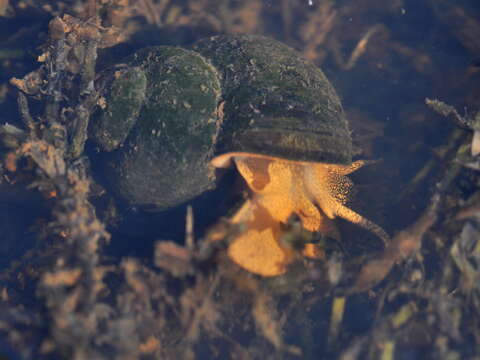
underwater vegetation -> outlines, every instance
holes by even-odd
[[[0,66],[1,224],[4,236],[0,243],[0,357],[8,359],[238,359],[317,359],[476,358],[479,353],[479,195],[480,113],[478,107],[480,42],[479,8],[468,1],[340,1],[318,0],[176,1],[164,0],[60,1],[0,0]]]

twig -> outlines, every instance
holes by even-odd
[[[188,205],[187,208],[186,219],[185,240],[186,245],[187,249],[192,250],[193,250],[194,246],[194,223],[193,210],[191,205]]]
[[[20,114],[23,121],[23,122],[32,135],[34,134],[33,132],[35,128],[35,124],[33,119],[31,115],[30,114],[28,107],[28,102],[26,97],[22,92],[18,92],[17,102],[18,104]]]
[[[436,99],[432,99],[426,98],[425,101],[426,105],[433,109],[436,112],[445,117],[452,116],[457,123],[459,125],[464,128],[471,128],[471,121],[466,118],[468,117],[462,117],[454,107]]]

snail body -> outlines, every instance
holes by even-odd
[[[292,258],[292,253],[281,244],[282,226],[294,213],[299,216],[305,229],[336,237],[339,233],[331,219],[339,216],[371,230],[386,241],[389,237],[381,228],[345,206],[351,184],[346,175],[362,166],[362,161],[352,162],[352,140],[340,101],[333,87],[320,69],[300,56],[296,51],[281,43],[265,37],[249,35],[215,37],[201,40],[189,50],[171,47],[146,48],[127,59],[124,66],[110,71],[105,82],[106,106],[91,127],[91,138],[103,149],[112,153],[108,162],[110,182],[117,193],[128,202],[135,205],[152,204],[160,208],[168,208],[189,200],[207,190],[215,187],[214,168],[235,166],[246,182],[251,195],[244,205],[230,220],[234,223],[245,223],[247,229],[229,246],[229,255],[239,265],[252,272],[266,276],[281,275]]]

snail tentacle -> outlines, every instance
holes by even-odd
[[[336,214],[340,217],[346,220],[356,224],[361,227],[362,227],[378,236],[384,243],[386,246],[390,242],[390,238],[386,231],[378,225],[359,214],[347,207],[339,203],[338,202],[338,206],[336,210]]]

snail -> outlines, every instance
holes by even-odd
[[[201,40],[188,49],[164,46],[143,49],[125,60],[124,64],[107,71],[103,83],[106,104],[90,125],[90,137],[102,149],[108,152],[108,178],[115,191],[130,204],[152,204],[162,209],[178,205],[216,186],[215,168],[236,167],[250,190],[250,196],[242,207],[231,217],[231,222],[245,224],[244,229],[227,248],[230,258],[248,271],[265,276],[283,275],[293,255],[281,242],[283,227],[293,213],[299,217],[305,229],[338,238],[338,231],[331,219],[340,217],[368,229],[387,242],[389,237],[382,228],[345,206],[352,182],[345,176],[366,164],[363,160],[352,162],[352,142],[347,120],[336,92],[321,70],[289,47],[270,38],[251,35],[224,35]],[[306,249],[306,256],[315,256]]]

